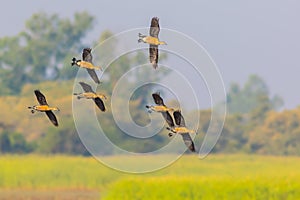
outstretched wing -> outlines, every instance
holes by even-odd
[[[91,48],[84,48],[83,50],[82,57],[83,61],[89,62],[92,63],[92,59],[93,59],[91,52]]]
[[[185,144],[189,149],[190,151],[195,152],[195,148],[194,143],[192,140],[192,139],[189,134],[190,133],[183,133],[185,134],[181,134]]]
[[[95,83],[100,84],[100,81],[94,69],[87,69],[87,71],[91,77],[95,82]]]
[[[46,114],[52,123],[56,126],[58,126],[58,122],[56,117],[52,111],[46,111]]]
[[[150,33],[150,36],[157,38],[158,38],[158,35],[160,31],[159,22],[159,18],[155,17],[153,17],[151,21],[150,31],[149,35]]]
[[[95,93],[90,85],[87,84],[83,82],[79,82],[79,83],[84,91],[85,92],[90,92]]]
[[[162,114],[167,123],[170,128],[174,127],[174,123],[172,118],[169,112],[168,111],[166,112],[162,112]]]
[[[185,127],[186,125],[185,126],[185,121],[180,111],[174,111],[173,115],[175,120],[176,125],[180,126],[181,127]]]
[[[48,105],[45,97],[39,90],[34,90],[35,96],[36,94],[37,101],[38,101],[40,105]]]
[[[150,45],[149,50],[149,56],[150,62],[152,65],[155,70],[157,67],[158,59],[159,55],[158,50],[158,46],[156,45]]]
[[[104,112],[106,110],[103,102],[100,98],[95,98],[94,101],[96,105],[97,105],[100,110]]]
[[[153,93],[152,96],[154,100],[155,104],[159,105],[163,105],[164,107],[164,103],[163,100],[158,93]]]

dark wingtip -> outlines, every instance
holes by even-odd
[[[154,92],[156,93],[152,93],[152,97],[155,98],[156,97],[160,97],[161,99],[160,94],[159,92]]]
[[[83,49],[85,51],[91,52],[92,50],[92,49],[88,47]]]
[[[154,69],[157,69],[158,67],[159,66],[155,63],[152,64],[152,65]]]
[[[104,106],[103,108],[99,107],[99,109],[103,112],[107,111],[106,110],[106,108]]]
[[[50,120],[55,127],[58,127],[59,125],[57,121],[51,120]]]
[[[158,21],[159,21],[159,18],[156,16],[155,16],[151,19],[154,19]]]
[[[189,146],[188,149],[192,152],[196,152],[196,148],[195,147],[194,142],[191,143],[193,144]]]
[[[34,94],[37,96],[41,94],[40,90],[36,89],[35,91],[34,89]]]

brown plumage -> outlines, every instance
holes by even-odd
[[[93,61],[93,57],[91,51],[93,50],[90,48],[84,48],[83,50],[82,57],[83,61],[85,61],[93,64],[92,59]],[[94,69],[87,69],[87,71],[88,73],[95,82],[95,83],[100,84],[100,81]]]
[[[34,90],[35,96],[36,94],[37,101],[38,101],[40,105],[48,105],[48,104],[44,95],[38,90]]]
[[[183,140],[186,146],[193,152],[195,152],[195,147],[192,139],[190,135],[189,136],[189,131],[190,130],[186,129],[185,121],[180,111],[174,111],[173,116],[174,116],[175,124],[178,126],[183,128],[183,132],[179,132],[181,131],[179,127],[179,129],[177,129],[181,136],[182,135]],[[175,130],[177,133],[176,128],[172,130]]]
[[[150,45],[149,50],[149,58],[150,62],[152,65],[155,70],[158,66],[158,59],[159,55],[158,50],[158,46],[156,45]]]
[[[152,96],[154,100],[155,104],[162,106],[165,106],[163,99],[161,98],[159,93],[153,93]]]
[[[105,112],[106,109],[103,100],[102,102],[102,98],[106,99],[106,96],[102,94],[96,94],[90,85],[87,84],[83,82],[79,82],[84,92],[85,93],[77,93],[73,94],[78,96],[77,97],[79,100],[80,98],[93,99],[93,100],[97,106],[101,111]]]
[[[91,53],[92,49],[90,48],[84,48],[82,53],[82,57],[84,61],[86,61],[92,63],[93,57]]]
[[[157,106],[152,106],[148,105],[145,107],[149,109],[149,112],[153,111],[158,112],[160,112],[167,123],[169,127],[173,127],[174,125],[172,118],[169,112],[174,110],[172,108],[168,108],[164,103],[163,99],[161,98],[159,93],[153,93],[152,96],[156,105]]]
[[[158,38],[159,32],[160,32],[159,19],[158,17],[153,17],[151,21],[150,30],[149,32],[150,36],[157,38]]]
[[[58,122],[56,117],[52,111],[45,111],[46,114],[52,123],[56,126],[58,126]]]
[[[38,105],[27,107],[32,110],[31,111],[32,113],[36,112],[34,111],[45,112],[48,117],[52,123],[56,126],[58,126],[58,122],[56,117],[52,111],[53,110],[55,110],[59,111],[59,109],[55,107],[49,107],[49,106],[44,95],[38,90],[34,90],[35,96],[36,94],[37,101],[38,101],[40,105]]]
[[[157,62],[158,64],[158,59],[159,55],[158,50],[158,45],[154,45],[150,44],[149,51],[149,56],[150,62],[155,70],[158,67]],[[157,17],[153,17],[151,21],[150,31],[149,32],[150,36],[157,38],[159,38],[158,37],[160,30],[159,23],[159,19]]]
[[[154,16],[151,20],[151,23],[149,33],[150,36],[142,35],[144,34],[139,33],[139,38],[138,42],[142,42],[150,44],[149,45],[149,56],[150,62],[155,69],[159,66],[157,65],[158,61],[159,55],[158,49],[158,45],[167,44],[163,41],[159,41],[158,37],[160,30],[159,22],[159,18],[155,17]]]

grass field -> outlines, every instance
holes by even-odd
[[[0,199],[122,199],[300,199],[300,157],[284,157],[237,155],[211,155],[201,160],[195,155],[184,156],[173,164],[159,171],[145,174],[129,174],[116,171],[103,165],[93,158],[60,156],[40,156],[36,155],[22,156],[1,155],[0,160]],[[153,156],[148,159],[143,159],[143,162],[155,162],[164,157],[160,156]],[[108,159],[122,160],[127,161],[125,157],[112,157]]]

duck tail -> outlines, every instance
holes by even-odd
[[[97,70],[98,68],[100,71],[104,71],[103,70],[101,66],[97,66]]]

